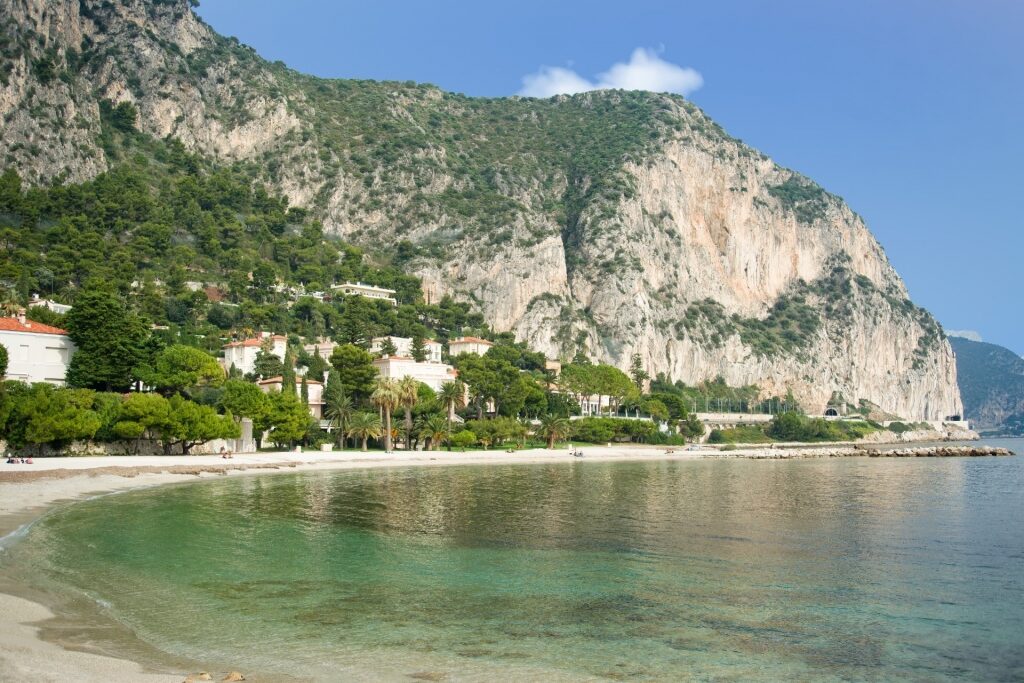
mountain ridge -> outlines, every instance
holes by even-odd
[[[995,344],[952,336],[950,340],[956,355],[958,372],[964,405],[965,415],[977,428],[1003,433],[1024,434],[1024,359],[1011,350]]]
[[[92,178],[107,166],[100,137],[100,102],[130,102],[138,108],[140,128],[247,171],[321,219],[326,231],[361,245],[401,251],[405,267],[423,279],[425,295],[436,300],[447,294],[477,303],[495,330],[512,332],[549,355],[570,357],[579,351],[625,368],[636,352],[651,371],[692,383],[721,376],[733,385],[759,384],[767,394],[791,389],[813,411],[839,392],[852,404],[863,398],[902,416],[937,419],[962,412],[952,351],[935,319],[909,301],[905,287],[863,222],[841,200],[730,136],[693,104],[678,96],[612,91],[551,98],[470,98],[415,83],[317,79],[264,60],[237,41],[219,36],[192,12],[187,2],[0,0],[4,13],[0,101],[4,130],[0,154],[34,183]]]

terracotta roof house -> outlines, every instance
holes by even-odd
[[[244,374],[249,374],[254,371],[256,357],[265,342],[269,340],[272,354],[284,361],[287,345],[287,338],[281,335],[271,335],[265,332],[259,336],[226,344],[223,348],[224,356],[222,363],[226,371],[233,365]]]
[[[471,353],[483,356],[494,344],[487,340],[471,336],[467,336],[449,340],[449,355],[454,357],[466,353]]]
[[[75,351],[75,347],[63,329],[29,320],[22,314],[13,318],[0,318],[0,342],[8,351],[8,367],[5,379],[23,381],[29,383],[44,382],[60,386],[64,384],[66,374],[71,358]]]

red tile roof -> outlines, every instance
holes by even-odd
[[[29,320],[23,323],[18,319],[11,317],[0,318],[0,331],[6,331],[47,334],[62,335],[66,335],[66,331],[62,329],[41,323]]]
[[[467,337],[463,337],[452,340],[448,343],[481,343],[486,345],[493,346],[493,342],[481,338],[469,336]]]

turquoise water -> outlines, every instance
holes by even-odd
[[[405,469],[235,477],[119,494],[74,504],[42,519],[2,556],[3,571],[49,591],[77,591],[156,649],[217,667],[320,680],[410,680],[409,675],[453,680],[817,680],[1024,681],[1024,458],[1018,458],[597,463]]]

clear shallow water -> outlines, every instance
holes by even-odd
[[[452,680],[952,680],[1024,680],[1024,457],[971,459],[720,461],[430,468],[240,477],[133,492],[78,503],[46,517],[2,556],[3,570],[48,590],[81,590],[155,648],[207,663],[321,680],[407,678],[417,672],[445,673]]]

